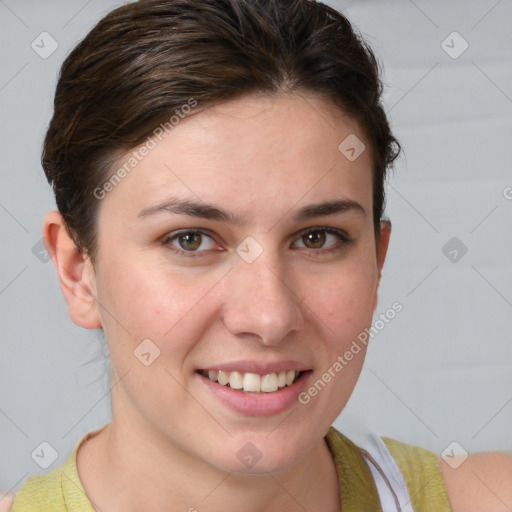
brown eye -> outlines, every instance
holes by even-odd
[[[295,246],[301,249],[308,249],[314,251],[315,254],[321,255],[329,253],[331,251],[342,250],[354,240],[344,231],[333,228],[324,228],[316,227],[303,232],[300,236],[295,244]]]
[[[162,238],[162,244],[172,250],[177,254],[181,256],[204,256],[204,253],[209,252],[215,248],[215,243],[210,235],[200,230],[192,230],[189,229],[170,233]]]
[[[182,249],[194,251],[201,245],[202,238],[200,233],[192,232],[188,232],[188,233],[181,235],[177,238],[179,244]]]
[[[321,231],[313,231],[303,235],[302,239],[304,242],[305,246],[309,248],[316,249],[322,248],[326,240],[326,236],[325,232]]]

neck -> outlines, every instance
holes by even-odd
[[[242,509],[247,512],[266,511],[340,510],[338,478],[335,465],[326,443],[323,438],[307,452],[293,468],[274,475],[243,475],[223,472],[201,460],[193,457],[168,442],[141,422],[116,421],[115,416],[113,421],[96,435],[82,445],[77,454],[77,465],[83,486],[93,506],[98,512],[151,510],[157,512],[207,510],[211,512],[223,512],[234,509]]]

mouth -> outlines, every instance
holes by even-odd
[[[277,392],[291,386],[301,378],[305,373],[311,371],[293,370],[286,370],[264,374],[260,374],[251,372],[233,371],[228,371],[212,369],[203,369],[196,372],[209,380],[222,386],[242,393],[259,394],[268,394]]]
[[[298,404],[298,397],[312,378],[313,370],[300,362],[292,360],[268,363],[247,360],[220,364],[216,366],[201,368],[197,369],[195,373],[204,390],[225,406],[239,414],[250,417],[267,417],[283,413]]]

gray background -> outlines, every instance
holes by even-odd
[[[372,431],[441,452],[454,440],[468,451],[512,450],[512,261],[512,174],[511,170],[512,100],[512,2],[491,0],[425,1],[333,1],[329,3],[345,12],[373,46],[385,66],[386,106],[405,153],[389,183],[387,212],[393,223],[392,241],[383,275],[377,313],[386,311],[395,300],[403,304],[403,311],[373,339],[363,373],[349,404],[335,425],[356,438],[358,425],[366,424]],[[1,171],[0,210],[1,233],[0,296],[2,349],[0,361],[0,490],[14,490],[28,475],[48,471],[63,462],[81,436],[109,421],[110,401],[99,332],[82,330],[70,322],[51,262],[43,262],[36,256],[43,214],[55,205],[39,163],[41,142],[49,119],[58,69],[68,52],[104,14],[119,3],[102,0],[30,1],[0,0],[0,99]],[[51,444],[60,456],[44,471],[30,456],[43,440]],[[43,60],[30,46],[44,30],[59,43],[55,52]],[[443,247],[453,237],[458,237],[457,258]],[[457,59],[452,57],[463,49],[464,41],[470,46]],[[461,35],[448,37],[454,30]],[[461,258],[463,245],[468,252]]]

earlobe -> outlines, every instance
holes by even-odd
[[[101,321],[98,311],[96,299],[96,286],[94,269],[88,256],[79,251],[70,235],[63,219],[58,210],[47,213],[43,222],[43,240],[47,251],[56,269],[61,290],[67,303],[70,317],[73,322],[81,327],[88,329],[101,328]]]
[[[378,275],[376,286],[374,293],[373,304],[373,312],[376,309],[378,300],[378,290],[383,267],[388,249],[391,232],[391,222],[388,220],[382,220],[380,226],[380,232],[376,239],[376,255]]]
[[[379,279],[381,275],[382,270],[385,260],[389,244],[390,237],[391,233],[391,222],[388,220],[382,220],[380,226],[381,226],[380,233],[376,241],[377,265],[378,265]]]

